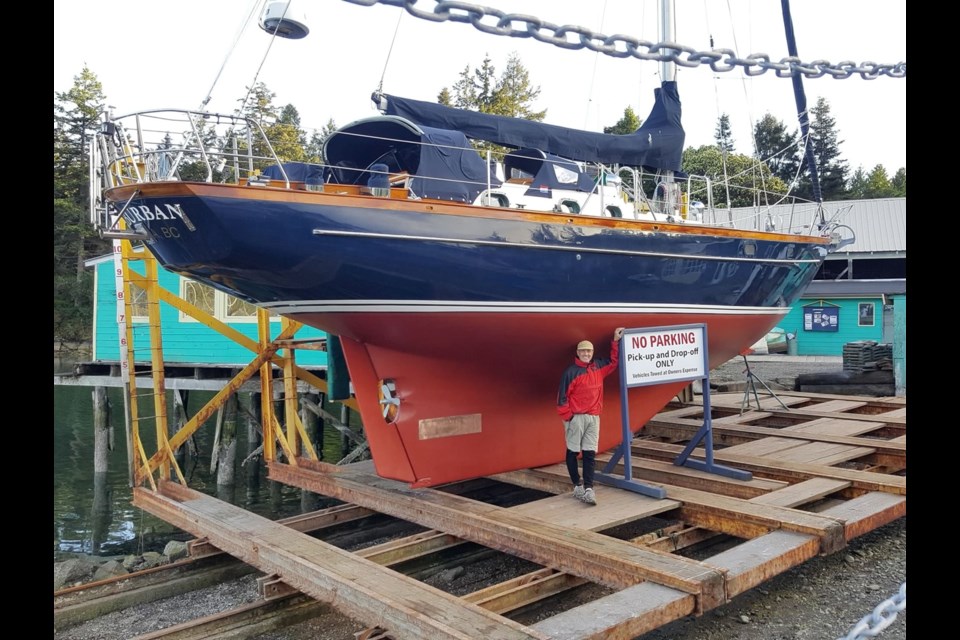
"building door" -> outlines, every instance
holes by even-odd
[[[881,343],[886,344],[893,344],[894,340],[894,308],[892,304],[882,304],[882,328]]]

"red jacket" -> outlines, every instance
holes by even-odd
[[[611,341],[610,359],[595,359],[586,364],[578,358],[564,372],[560,384],[557,402],[557,410],[563,421],[568,421],[576,414],[600,415],[602,410],[604,378],[618,368],[619,341]]]

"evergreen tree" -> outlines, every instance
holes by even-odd
[[[337,130],[337,126],[331,117],[321,131],[315,131],[311,136],[305,151],[306,155],[306,161],[318,164],[324,164],[326,161],[323,154],[323,145],[329,136]]]
[[[109,244],[100,238],[88,220],[89,200],[88,154],[91,141],[99,126],[100,118],[106,99],[100,82],[89,68],[84,67],[67,92],[55,92],[54,112],[54,339],[63,342],[87,342],[91,339],[93,274],[84,267],[84,260],[109,252]]]
[[[903,168],[898,169],[891,180],[891,185],[893,189],[893,193],[894,197],[906,197],[906,170],[904,166]]]
[[[451,95],[450,90],[445,86],[439,93],[437,97],[437,102],[442,105],[447,106],[453,106],[453,98]]]
[[[606,134],[625,135],[634,133],[642,124],[642,120],[636,114],[632,107],[628,105],[624,110],[623,115],[620,120],[613,125],[608,127],[604,127],[603,132]],[[646,193],[652,193],[656,185],[656,179],[648,174],[644,176],[642,188]],[[632,175],[623,174],[620,176],[623,181],[624,187],[630,192],[634,187]]]
[[[789,185],[795,181],[799,164],[796,145],[796,133],[789,133],[785,124],[767,112],[754,128],[755,158],[767,164],[773,174]]]
[[[859,166],[849,180],[846,196],[850,199],[863,199],[867,197],[868,183],[867,175],[862,166]]]
[[[254,87],[250,88],[247,96],[241,106],[241,115],[258,124],[269,139],[278,159],[282,161],[301,161],[305,158],[306,134],[300,127],[300,118],[295,106],[288,104],[280,110],[272,101],[276,95],[262,82],[258,82]],[[255,170],[262,171],[265,167],[276,163],[257,132],[254,134],[253,153],[256,159],[254,163]],[[244,146],[241,139],[239,147],[243,150]]]
[[[731,129],[729,115],[724,113],[719,116],[714,135],[717,146],[721,151],[728,153],[732,153],[735,147]]]
[[[306,145],[306,132],[301,129],[299,111],[291,104],[287,104],[281,111],[276,121],[265,128],[265,132],[278,158],[282,161],[291,161],[296,162],[305,160],[306,156],[304,149]]]
[[[762,163],[757,163],[754,158],[740,154],[730,154],[724,159],[721,149],[714,145],[705,145],[698,148],[689,148],[683,151],[682,170],[690,175],[707,176],[712,179],[712,198],[708,198],[705,187],[702,183],[694,183],[689,196],[691,201],[698,200],[705,202],[712,202],[715,207],[738,207],[769,203],[764,193],[771,194],[775,197],[787,193],[787,185],[771,173],[769,167]],[[729,186],[723,183],[728,175]]]
[[[894,191],[885,168],[879,164],[867,175],[867,186],[865,196],[867,198],[884,198],[893,197]]]
[[[831,116],[829,104],[821,96],[811,110],[810,137],[808,143],[812,146],[823,200],[835,200],[843,198],[847,181],[847,162],[840,157],[839,145],[844,141],[838,139],[835,119]],[[802,173],[804,177],[801,182],[797,193],[811,200],[814,196],[812,186],[810,169],[805,152],[802,158]]]
[[[490,103],[488,113],[536,121],[543,121],[547,110],[535,111],[530,107],[540,94],[540,88],[532,85],[528,71],[523,65],[516,53],[512,53],[508,58],[507,64],[503,74],[497,81]]]
[[[489,57],[485,58],[478,69],[472,71],[468,64],[460,74],[459,80],[453,85],[452,92],[444,86],[438,95],[438,101],[442,104],[449,104],[457,108],[504,116],[522,118],[535,121],[542,121],[547,111],[532,111],[532,104],[539,95],[541,89],[532,85],[528,71],[523,65],[516,53],[512,53],[508,59],[506,68],[503,74],[497,79],[496,69]]]
[[[627,106],[624,111],[623,117],[616,123],[612,126],[608,127],[604,127],[603,132],[606,134],[615,134],[624,135],[634,133],[642,124],[642,119],[639,118],[631,106]]]
[[[449,106],[492,114],[526,119],[534,121],[543,121],[547,111],[534,111],[531,106],[540,93],[539,87],[532,84],[528,72],[515,52],[509,56],[504,73],[498,78],[493,64],[489,56],[485,57],[479,68],[472,71],[468,64],[460,74],[458,81],[453,84],[452,91],[444,87],[438,95],[438,101]],[[482,141],[475,141],[474,146],[481,154],[488,149],[499,155],[505,152],[505,148]]]

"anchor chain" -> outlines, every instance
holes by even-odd
[[[792,56],[773,61],[766,53],[754,53],[741,58],[731,49],[698,50],[675,42],[654,43],[621,34],[606,35],[577,25],[557,25],[531,15],[504,12],[494,8],[463,2],[448,0],[437,0],[432,11],[416,8],[417,0],[343,0],[350,3],[369,7],[378,4],[400,7],[415,17],[434,22],[450,21],[471,24],[480,31],[490,34],[533,39],[571,50],[585,49],[618,58],[633,57],[642,60],[663,62],[668,61],[680,66],[690,68],[708,64],[714,72],[725,72],[740,68],[748,76],[758,76],[772,70],[780,78],[789,78],[797,74],[809,78],[818,78],[826,75],[838,79],[844,79],[856,75],[868,81],[881,76],[906,78],[906,63],[880,64],[870,61],[861,62],[845,61],[833,64],[825,60],[806,62]]]

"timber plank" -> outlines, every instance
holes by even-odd
[[[696,469],[675,465],[670,462],[648,459],[631,461],[634,479],[712,491],[719,494],[742,498],[751,498],[787,486],[788,482],[755,477],[747,481],[732,479]],[[554,493],[564,490],[557,485],[557,478],[565,475],[565,468],[561,463],[530,470],[503,473],[490,477],[508,483]],[[612,456],[608,452],[597,455],[597,463],[602,468]],[[622,463],[612,471],[623,476]],[[541,472],[548,474],[541,485],[538,478]]]
[[[724,602],[722,575],[706,565],[689,559],[641,547],[597,533],[566,528],[514,513],[509,509],[481,503],[432,489],[415,489],[406,484],[373,475],[372,466],[363,463],[338,467],[335,473],[325,473],[311,470],[312,461],[302,460],[299,467],[268,462],[269,478],[393,515],[547,566],[588,579],[612,588],[623,588],[647,580],[698,595],[698,608],[705,610]],[[317,468],[324,469],[327,465],[317,464]],[[569,477],[562,482],[568,486]]]
[[[766,456],[773,459],[794,462],[819,464],[829,466],[857,459],[875,453],[876,449],[863,447],[854,447],[829,443],[817,442],[811,442],[801,446],[771,453]]]
[[[841,400],[837,399],[820,402],[810,405],[806,408],[822,412],[843,413],[866,406],[867,402],[863,401]]]
[[[620,491],[607,487],[595,486],[598,502],[596,506],[588,505],[572,497],[570,492],[512,507],[510,511],[521,515],[546,521],[556,525],[591,531],[597,531],[658,514],[677,508],[679,504],[672,500],[659,500],[627,491]]]
[[[785,392],[777,397],[790,408],[785,409],[773,398],[766,398],[760,411],[766,412],[771,416],[787,418],[793,420],[804,417],[837,418],[880,422],[888,426],[905,427],[906,413],[899,411],[900,404],[887,403],[850,396],[824,396],[824,398],[843,398],[847,401],[860,404],[859,409],[871,408],[878,411],[856,413],[844,412],[838,416],[838,412],[821,410],[822,403],[817,403],[817,394],[809,393],[797,393],[789,394]],[[712,408],[735,409],[740,410],[742,403],[742,394],[710,394]],[[702,396],[694,400],[695,406],[702,406]],[[754,407],[750,411],[757,411]]]
[[[882,492],[869,492],[823,511],[824,514],[841,519],[844,523],[847,540],[851,540],[906,515],[906,496],[898,496]]]
[[[769,457],[773,457],[778,453],[791,450],[795,448],[804,446],[810,441],[778,437],[765,437],[753,441],[727,447],[722,451],[738,454]]]
[[[774,531],[736,546],[731,549],[710,557],[710,562],[725,570],[728,593],[733,597],[748,591],[763,582],[816,556],[818,552],[818,542],[814,536],[791,531]]]
[[[711,418],[712,425],[739,425],[752,422],[769,415],[762,412],[752,411],[739,414],[735,414],[718,418]],[[657,414],[656,419],[661,419],[661,415]]]
[[[866,397],[848,394],[830,394],[810,392],[802,392],[794,390],[778,390],[778,395],[789,397],[800,397],[811,399],[833,400],[834,399],[856,401],[865,401],[868,406],[886,411],[906,406],[906,398],[900,396]]]
[[[820,538],[821,553],[831,553],[845,546],[842,525],[835,519],[817,514],[771,505],[758,504],[751,501],[723,496],[708,492],[667,485],[661,485],[667,492],[667,498],[681,502],[680,517],[690,524],[744,538],[750,538],[765,534],[772,529],[781,529],[810,534]],[[554,472],[558,482],[563,480],[560,472]],[[536,471],[543,473],[548,468],[540,468]]]
[[[556,615],[534,624],[532,628],[555,640],[629,640],[680,618],[694,613],[694,599],[687,594],[652,583],[642,583]]]
[[[778,428],[750,425],[743,425],[724,423],[716,419],[711,423],[715,443],[729,442],[727,449],[742,447],[734,450],[743,453],[754,450],[758,455],[767,447],[776,448],[775,442],[782,443],[784,439],[794,439],[800,442],[819,441],[852,446],[868,447],[887,455],[896,456],[905,456],[906,445],[893,439],[865,438],[835,432],[865,433],[885,428],[884,424],[858,421],[837,421],[848,423],[847,427],[838,427],[818,432],[814,430],[808,431],[795,428],[800,425]],[[697,421],[680,419],[667,422],[654,419],[648,423],[647,433],[667,438],[680,440],[693,437],[703,424]],[[767,437],[776,439],[766,444],[754,444],[758,442],[766,442]],[[813,422],[820,424],[819,419]]]
[[[744,405],[744,393],[710,393],[710,402],[712,407],[740,410]],[[782,401],[786,406],[791,407],[804,404],[809,402],[809,398],[803,397],[784,398],[776,397],[772,397],[766,393],[759,393],[761,408],[758,410],[763,411],[768,409],[767,404],[771,405],[779,409],[783,409],[778,400]],[[753,405],[752,410],[756,410],[756,401],[752,393],[747,398],[747,405]],[[700,401],[694,400],[702,405],[702,395]]]
[[[726,449],[714,450],[714,459],[716,463],[732,466],[769,478],[781,479],[792,482],[813,477],[823,477],[850,481],[853,488],[871,491],[882,491],[906,496],[906,477],[866,471],[862,471],[807,463],[798,463],[780,460],[774,461],[761,457],[731,453]],[[684,447],[675,444],[653,442],[634,439],[631,448],[635,456],[672,460],[683,451]],[[703,453],[696,449],[691,457],[703,460]]]
[[[884,424],[878,423],[846,420],[842,419],[819,419],[810,422],[784,427],[784,430],[813,435],[835,435],[856,436],[883,428]]]
[[[179,486],[172,492],[177,498],[134,487],[134,504],[195,535],[208,537],[216,546],[267,573],[277,574],[286,583],[316,599],[332,604],[349,615],[389,628],[396,638],[455,638],[466,640],[477,638],[547,638],[540,633],[411,578],[402,575],[316,539],[206,495]],[[173,483],[162,482],[160,488],[164,490]]]
[[[849,487],[851,482],[822,478],[812,478],[751,499],[751,502],[786,507],[795,507],[821,499],[826,496]]]

